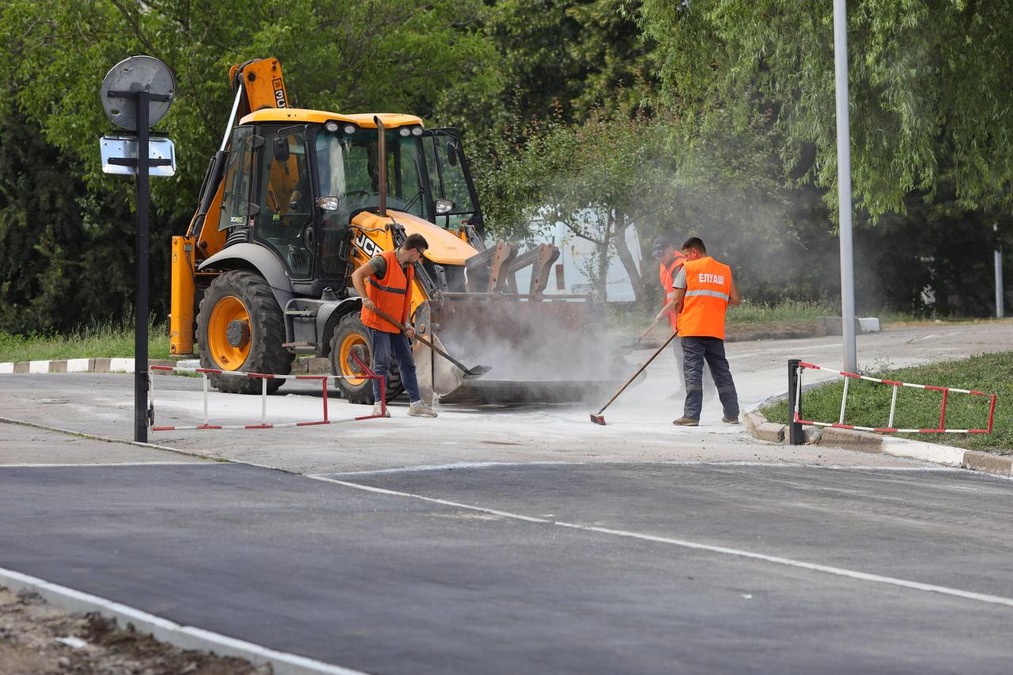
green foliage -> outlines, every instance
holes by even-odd
[[[745,298],[740,305],[731,307],[727,317],[730,325],[790,323],[815,319],[819,317],[840,316],[840,307],[825,300],[821,301],[787,299],[775,304],[757,303]]]
[[[76,358],[129,358],[135,355],[135,337],[133,321],[130,317],[120,322],[107,321],[88,324],[63,333],[34,333],[18,335],[0,331],[0,362],[24,362],[36,360],[54,360]],[[150,321],[148,327],[148,351],[150,359],[164,360],[170,358],[166,337],[167,329],[165,325]]]
[[[984,451],[1013,454],[1013,410],[1008,403],[1013,395],[1013,382],[1008,375],[1013,369],[1013,352],[976,355],[968,359],[900,369],[878,369],[864,374],[881,379],[998,394],[992,434],[899,434],[902,437]],[[851,378],[849,382],[844,424],[876,428],[887,427],[894,387]],[[894,428],[923,429],[939,429],[942,409],[942,392],[898,386],[894,419]],[[983,429],[987,427],[991,398],[986,396],[949,392],[947,398],[945,429]],[[804,390],[801,405],[803,419],[824,422],[839,422],[844,385],[840,379],[827,384]],[[782,401],[759,410],[768,420],[787,423],[789,414],[787,402]]]
[[[83,3],[66,0],[10,0],[0,14],[0,54],[12,67],[7,85],[28,117],[42,126],[47,139],[80,162],[80,170],[90,186],[111,191],[124,180],[101,175],[96,145],[98,137],[110,130],[97,94],[104,76],[113,65],[132,54],[144,53],[163,60],[174,73],[177,87],[171,110],[155,130],[167,133],[177,145],[177,177],[152,181],[153,200],[178,218],[191,215],[208,160],[219,144],[232,100],[228,79],[228,66],[258,57],[275,56],[282,61],[291,95],[297,105],[350,112],[381,109],[429,114],[441,102],[445,91],[460,90],[480,97],[500,86],[494,72],[491,46],[479,32],[481,3],[476,0],[382,0],[370,3],[314,0],[267,0],[244,12],[223,3],[196,3],[180,0],[143,4],[104,0]]]
[[[904,211],[904,197],[915,190],[931,196],[940,185],[949,181],[964,208],[987,208],[1011,203],[1009,187],[1013,174],[1013,121],[1007,113],[1013,101],[1013,74],[995,64],[1010,62],[1013,46],[1004,38],[1013,24],[1013,10],[1008,3],[970,3],[941,0],[912,0],[904,3],[866,0],[848,3],[848,37],[853,187],[856,202],[873,215]],[[832,5],[828,3],[799,3],[794,0],[695,0],[685,3],[644,0],[640,15],[645,33],[657,40],[663,60],[662,74],[668,96],[699,126],[730,123],[735,129],[772,128],[780,139],[778,148],[787,171],[798,169],[824,187],[836,187],[836,143]],[[811,159],[804,156],[809,147],[816,151]],[[832,204],[837,190],[827,193]]]
[[[656,83],[653,45],[643,40],[635,21],[635,11],[620,11],[635,3],[617,3],[613,0],[498,0],[493,3],[486,30],[497,47],[501,60],[499,67],[507,84],[500,110],[510,109],[521,119],[559,119],[565,123],[581,123],[602,112],[609,116],[647,109]],[[500,123],[509,124],[509,118],[500,118]]]
[[[603,293],[608,261],[615,255],[624,263],[637,297],[644,295],[643,283],[625,239],[625,231],[633,225],[650,237],[659,230],[659,221],[670,208],[675,188],[676,158],[665,149],[666,128],[660,123],[642,116],[610,116],[598,111],[582,124],[566,125],[554,120],[543,126],[529,125],[523,129],[524,145],[501,145],[494,159],[497,168],[485,175],[486,209],[491,229],[499,236],[525,239],[550,237],[556,223],[562,223],[571,234],[594,244],[595,252],[588,275]]]
[[[131,306],[135,283],[133,268],[134,219],[122,203],[102,202],[89,195],[81,182],[76,179],[67,156],[42,140],[37,127],[26,122],[16,109],[0,119],[0,133],[5,138],[18,140],[0,145],[0,331],[15,332],[38,331],[68,331],[78,324],[118,315]],[[159,252],[167,249],[167,243],[153,242],[152,269],[159,275],[166,270]]]

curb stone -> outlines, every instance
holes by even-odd
[[[888,437],[868,432],[835,428],[818,428],[804,425],[805,445],[824,445],[871,453],[882,453],[993,474],[1013,478],[1013,457],[894,437]],[[761,414],[752,412],[744,415],[744,427],[755,439],[783,444],[788,436],[788,425],[770,422]]]

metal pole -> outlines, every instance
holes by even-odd
[[[852,243],[852,196],[850,154],[850,139],[846,7],[846,0],[834,0],[834,32],[838,166],[841,280],[842,326],[844,346],[844,371],[857,372],[856,324],[854,300],[853,248]]]
[[[1002,248],[999,242],[998,231],[998,224],[994,223],[995,241],[994,261],[995,277],[995,296],[996,318],[1004,318],[1004,300],[1002,258]]]
[[[136,240],[137,292],[135,307],[135,425],[134,439],[138,442],[147,442],[148,418],[148,334],[147,330],[148,310],[149,240],[148,226],[149,184],[149,92],[142,91],[137,94],[137,232]]]
[[[796,404],[798,407],[799,416],[801,417],[801,401],[797,391],[798,385],[798,370],[800,359],[789,359],[788,364],[788,433],[790,445],[800,445],[805,443],[804,435],[802,425],[795,421]]]

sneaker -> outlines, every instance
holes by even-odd
[[[420,400],[411,403],[408,412],[408,416],[434,418],[439,415],[427,404]]]
[[[673,421],[673,424],[679,426],[698,426],[699,422],[698,420],[686,417],[681,417]]]
[[[380,403],[374,403],[372,410],[372,415],[376,417],[380,416],[389,418],[391,415],[389,409],[384,406]]]
[[[722,422],[728,424],[739,424],[739,420],[738,416],[722,416]]]

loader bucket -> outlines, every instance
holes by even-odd
[[[440,347],[461,363],[490,365],[489,371],[480,378],[466,378],[437,354],[417,345],[416,358],[420,386],[438,393],[440,401],[479,404],[548,402],[571,402],[597,398],[620,382],[627,365],[614,351],[607,330],[603,304],[584,296],[527,296],[514,294],[446,293],[437,300],[429,300],[417,313],[416,326],[432,332]]]

